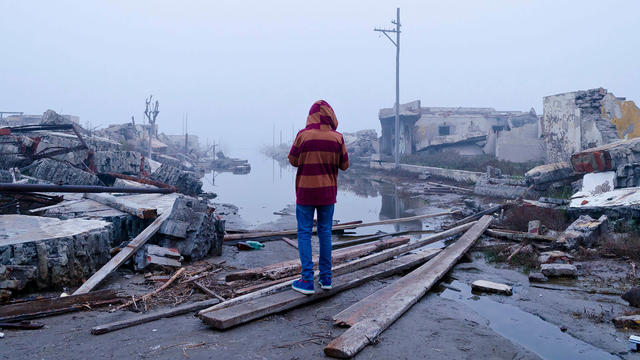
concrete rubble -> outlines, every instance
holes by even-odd
[[[144,262],[178,264],[182,261],[198,261],[211,253],[221,255],[225,225],[205,199],[195,197],[213,198],[216,194],[203,194],[201,178],[213,159],[213,150],[200,146],[197,136],[177,137],[156,132],[152,142],[154,161],[148,158],[149,127],[145,125],[125,124],[112,126],[93,132],[83,129],[74,118],[49,110],[35,121],[27,123],[11,122],[9,127],[0,129],[0,151],[6,154],[0,158],[0,183],[87,185],[124,187],[151,190],[162,188],[183,194],[148,194],[116,196],[112,201],[125,202],[127,207],[113,207],[77,194],[70,193],[49,195],[42,193],[27,195],[4,193],[0,197],[0,205],[9,200],[9,206],[0,207],[0,293],[4,300],[22,291],[41,289],[56,289],[80,284],[96,272],[132,239],[141,233],[153,220],[136,216],[127,209],[143,209],[158,216],[169,211],[169,218],[139,253],[142,260],[130,264],[139,271],[145,268]],[[168,252],[161,254],[164,246],[177,253],[177,257]]]

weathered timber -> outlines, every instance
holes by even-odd
[[[157,217],[157,209],[149,208],[140,208],[132,204],[128,204],[125,200],[118,198],[110,194],[94,194],[88,193],[84,196],[91,200],[98,202],[102,204],[132,215],[142,219],[153,219]]]
[[[334,286],[331,290],[321,290],[311,295],[304,295],[291,289],[235,305],[199,315],[202,321],[206,324],[217,329],[224,329],[254,320],[270,314],[281,312],[316,300],[328,297],[347,289],[352,288],[376,278],[384,277],[413,268],[433,257],[441,250],[438,249],[428,249],[417,254],[412,254],[395,259],[343,275],[335,277]]]
[[[332,230],[342,230],[363,227],[397,223],[417,220],[448,215],[456,213],[456,211],[445,211],[447,212],[442,212],[395,219],[391,219],[368,223],[336,225],[332,227]],[[290,229],[292,230],[287,230],[271,232],[245,233],[231,234],[226,235],[224,239],[226,241],[273,236],[297,235],[297,229]],[[315,226],[312,231],[315,233],[317,229]]]
[[[449,238],[469,229],[477,222],[471,222],[424,238],[410,244],[405,245],[368,256],[371,260],[381,256],[395,256],[441,240]],[[361,314],[365,314],[369,312],[370,308],[377,305],[383,298],[375,296],[377,293],[354,304],[350,307],[344,310],[333,317],[335,324],[341,326],[351,326],[360,319]],[[390,291],[383,295],[393,295]]]
[[[0,321],[7,321],[24,320],[80,310],[86,305],[93,306],[100,302],[116,299],[120,300],[116,291],[111,289],[89,292],[84,294],[34,300],[0,306]]]
[[[556,241],[556,238],[551,236],[541,235],[524,232],[520,232],[507,230],[487,229],[485,232],[486,235],[493,237],[511,240],[521,242],[526,240],[529,241],[529,240],[543,242],[552,242]]]
[[[222,302],[226,300],[226,299],[219,295],[215,292],[197,281],[193,283],[194,285],[195,286],[206,294],[213,298],[215,298]]]
[[[137,236],[124,248],[117,254],[99,270],[93,275],[80,287],[72,294],[76,295],[86,293],[90,291],[100,283],[105,277],[118,268],[128,259],[158,231],[163,223],[169,218],[171,212],[167,211],[155,220]]]
[[[402,231],[402,232],[378,234],[369,236],[361,237],[356,239],[343,241],[339,242],[332,242],[332,249],[337,249],[357,245],[368,242],[380,239],[386,237],[403,235],[407,233],[407,231]]]
[[[282,237],[282,240],[289,245],[297,249],[298,249],[298,244],[292,240],[286,237]]]
[[[300,271],[301,267],[299,259],[286,261],[261,267],[249,269],[242,271],[229,274],[225,277],[227,281],[243,279],[250,279],[265,278],[273,280],[291,276]],[[370,253],[397,246],[407,243],[410,237],[399,237],[390,239],[377,241],[372,243],[364,244],[338,250],[332,251],[332,262],[335,264],[343,263],[350,259],[370,254]],[[318,261],[318,256],[314,256],[313,260],[316,265]]]
[[[446,274],[471,247],[480,235],[487,229],[493,218],[486,214],[458,240],[444,250],[434,258],[402,278],[366,298],[368,304],[373,305],[366,310],[360,309],[357,321],[339,337],[331,341],[324,349],[325,355],[341,358],[353,358],[360,350],[373,341],[387,328],[414,304],[438,281]],[[371,297],[377,297],[379,301],[376,305],[371,302]]]
[[[413,243],[404,245],[373,254],[333,267],[332,272],[334,276],[351,272],[384,261],[401,254],[453,236],[471,227],[476,222],[463,225],[419,240]],[[271,294],[280,291],[289,286],[298,277],[296,276],[285,279],[282,279],[271,282],[263,288],[258,285],[247,294],[230,299],[225,302],[203,310],[199,313],[201,314],[239,303]],[[315,275],[319,275],[317,271]]]
[[[427,184],[440,187],[444,187],[449,189],[462,191],[467,192],[473,192],[473,189],[471,189],[455,186],[441,183],[426,181],[424,182],[427,183]]]
[[[80,199],[78,200],[68,201],[64,201],[60,203],[43,207],[33,209],[29,210],[28,209],[29,213],[36,213],[48,210],[66,206],[84,201],[84,200]]]
[[[91,329],[91,333],[95,335],[103,334],[125,328],[153,321],[164,318],[167,318],[188,313],[197,311],[214,305],[220,302],[218,299],[209,299],[206,300],[178,306],[174,308],[153,312],[123,320],[118,321],[102,325],[96,326]]]

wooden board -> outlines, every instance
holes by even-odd
[[[362,227],[373,226],[411,221],[442,216],[449,215],[456,213],[455,211],[447,211],[443,212],[401,218],[384,220],[375,222],[368,223],[352,224],[334,225],[331,230],[339,230],[352,229]],[[231,234],[225,235],[224,240],[226,241],[275,236],[297,235],[297,229],[288,230],[269,232],[247,233]],[[313,230],[314,234],[317,230],[314,226]]]
[[[244,279],[252,279],[265,278],[274,280],[290,276],[300,272],[301,268],[299,259],[295,259],[261,267],[249,269],[242,271],[228,274],[225,279],[229,281]],[[370,254],[370,253],[397,246],[407,243],[411,239],[408,237],[396,237],[398,238],[387,239],[333,251],[332,254],[332,262],[335,264],[343,263],[350,259]],[[317,254],[313,259],[314,264],[319,263]]]
[[[543,242],[554,242],[558,239],[552,236],[542,235],[524,232],[520,232],[501,229],[487,229],[485,234],[492,237],[506,239],[521,242],[527,240]]]
[[[337,266],[333,266],[332,271],[334,276],[351,272],[384,261],[401,254],[455,235],[466,230],[471,227],[474,223],[469,223],[440,233],[429,236],[412,243],[389,249],[360,258]],[[263,287],[257,286],[247,290],[248,294],[229,299],[225,302],[203,310],[199,313],[202,314],[260,297],[269,295],[288,287],[299,276],[294,276],[289,278],[276,281],[270,282]],[[316,277],[319,272],[316,271]]]
[[[118,268],[128,259],[158,231],[163,222],[169,218],[171,211],[166,211],[137,236],[124,248],[100,269],[93,275],[80,287],[72,294],[75,295],[87,293],[97,286],[105,277]]]
[[[343,275],[334,278],[334,287],[329,290],[321,290],[316,283],[316,293],[312,295],[304,295],[291,289],[235,305],[199,315],[202,321],[206,324],[217,329],[224,329],[260,318],[267,315],[276,313],[320,299],[328,297],[347,289],[354,287],[373,279],[388,276],[415,267],[433,257],[441,250],[437,249],[428,249],[417,254],[412,254]]]
[[[90,305],[96,303],[116,299],[119,301],[117,291],[110,289],[95,291],[84,294],[35,300],[0,306],[0,321],[24,320],[79,310],[86,304]]]
[[[368,306],[367,311],[361,311],[357,314],[358,320],[340,336],[329,343],[324,349],[325,355],[341,358],[350,358],[356,355],[360,350],[373,341],[387,328],[414,304],[438,281],[447,273],[468,250],[482,233],[487,229],[493,218],[486,214],[457,241],[448,247],[431,260],[402,278],[366,298]],[[377,297],[379,301],[376,305],[370,300]]]
[[[129,327],[161,319],[175,316],[191,312],[194,312],[219,303],[219,299],[210,299],[206,300],[182,305],[172,308],[142,315],[102,325],[96,326],[91,329],[91,334],[98,335]]]

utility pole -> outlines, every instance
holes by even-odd
[[[395,45],[396,49],[396,86],[395,115],[395,123],[394,132],[395,134],[394,149],[395,167],[398,168],[399,162],[399,152],[400,148],[399,146],[400,136],[399,107],[399,66],[400,44],[400,8],[397,8],[397,16],[395,21],[390,21],[397,27],[394,29],[381,29],[375,28],[374,31],[381,32]],[[394,41],[392,37],[388,33],[396,33],[396,40]]]

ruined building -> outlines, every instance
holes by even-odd
[[[540,120],[533,108],[529,112],[517,111],[497,111],[491,108],[449,107],[420,107],[420,100],[400,105],[400,153],[407,154],[425,150],[433,150],[454,151],[463,155],[473,155],[486,154],[495,155],[498,159],[520,162],[540,160],[544,154],[544,145],[540,138]],[[382,130],[381,153],[391,155],[393,151],[395,113],[393,108],[380,109],[379,116]]]
[[[550,163],[564,161],[568,161],[573,153],[610,143],[614,141],[626,138],[630,139],[640,136],[640,116],[639,109],[633,101],[628,101],[622,97],[617,97],[603,88],[582,91],[576,91],[544,97],[543,104],[544,111],[542,129],[543,136],[546,146],[546,162]]]

